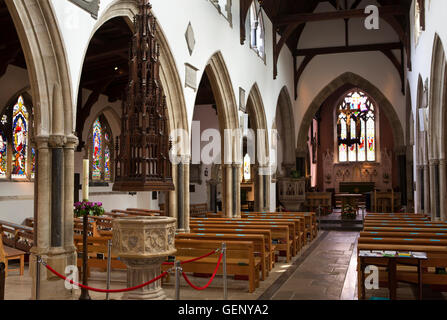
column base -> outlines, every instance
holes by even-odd
[[[30,257],[29,270],[32,280],[31,299],[36,301],[36,287],[37,281],[36,277],[37,259],[37,254],[50,266],[59,273],[66,276],[66,266],[73,266],[72,268],[76,270],[76,252],[71,250],[68,251],[63,248],[54,248],[46,249],[32,248]],[[71,288],[66,288],[65,281],[52,273],[41,264],[40,267],[40,275],[39,300],[75,300],[75,290]]]

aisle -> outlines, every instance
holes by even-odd
[[[277,300],[328,300],[351,299],[355,299],[355,284],[356,278],[346,274],[352,274],[352,269],[355,273],[355,263],[351,263],[352,254],[355,248],[358,232],[345,232],[331,231],[321,235],[322,238],[316,247],[312,248],[310,254],[298,266],[288,279],[273,295],[270,299]],[[345,285],[345,279],[354,283]]]

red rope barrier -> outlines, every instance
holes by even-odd
[[[203,256],[196,258],[188,260],[181,262],[182,265],[185,264],[191,263],[205,258],[210,256],[218,252],[218,250],[215,250]],[[174,262],[164,262],[163,265],[174,265]]]
[[[186,282],[194,289],[200,291],[207,289],[210,286],[214,279],[217,274],[219,268],[223,258],[223,253],[221,253],[216,267],[214,272],[208,283],[206,285],[202,287],[198,287],[193,284],[192,283],[188,278],[184,272],[182,272],[182,274]]]
[[[159,276],[143,284],[134,287],[123,289],[108,290],[89,287],[90,286],[85,286],[76,282],[70,279],[70,283],[80,287],[87,290],[96,292],[105,293],[119,293],[133,291],[142,288],[151,284],[159,280],[169,273],[166,271]],[[64,280],[67,280],[67,278],[49,266],[45,263],[44,266],[54,274]]]

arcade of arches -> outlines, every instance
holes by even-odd
[[[37,277],[38,256],[62,274],[67,266],[82,267],[82,235],[113,241],[119,219],[140,216],[163,216],[175,218],[170,237],[180,259],[187,243],[200,243],[187,254],[203,253],[200,244],[219,242],[218,236],[237,243],[226,254],[239,254],[258,266],[230,269],[229,299],[366,299],[376,297],[418,299],[417,270],[396,268],[396,282],[380,277],[380,290],[363,290],[361,265],[370,249],[410,254],[416,248],[428,255],[421,279],[424,298],[445,299],[447,252],[447,199],[446,118],[447,96],[447,27],[443,15],[447,7],[443,0],[336,1],[252,0],[187,1],[173,0],[0,0],[0,263],[6,263],[5,299],[78,299],[81,291],[64,287],[64,281],[41,268]],[[102,215],[84,221],[74,217],[75,203],[84,200],[102,204]],[[97,262],[88,271],[89,285],[102,288],[106,262],[91,251],[89,260]],[[123,289],[128,267],[113,254],[112,288]],[[187,271],[195,282],[206,284],[207,267],[198,262]],[[366,5],[378,6],[378,29],[367,25]],[[155,286],[174,299],[174,280],[166,278]],[[193,299],[204,299],[185,283],[181,296]],[[246,250],[240,238],[251,238],[254,250]],[[152,286],[128,297],[148,297]],[[223,277],[219,272],[212,286],[222,288]],[[90,292],[92,299],[104,299],[102,294]],[[213,290],[209,297],[221,299]],[[121,299],[123,295],[114,293],[112,298]],[[239,244],[244,253],[236,253]]]

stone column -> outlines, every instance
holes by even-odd
[[[423,174],[423,168],[421,165],[417,165],[416,170],[416,189],[415,208],[415,212],[420,214],[423,210],[422,209],[422,204],[424,196],[423,193],[424,188],[423,185],[424,181],[422,176],[421,178],[421,174]]]
[[[241,177],[240,173],[243,167],[239,164],[233,164],[233,175],[232,179],[233,185],[232,195],[233,209],[233,217],[241,217]]]
[[[260,173],[262,168],[258,165],[256,165],[255,170],[256,174],[255,179],[255,191],[254,189],[255,195],[255,211],[259,212],[263,212],[264,211],[263,206],[264,199],[263,198],[263,193],[264,195],[263,188],[264,186],[262,176]]]
[[[440,159],[439,162],[439,190],[440,198],[439,196],[440,206],[439,217],[441,221],[445,221],[446,219],[447,200],[445,196],[447,191],[446,174],[446,166],[447,162],[446,159]]]
[[[431,214],[431,208],[430,185],[431,187],[430,178],[430,173],[429,166],[426,164],[423,165],[424,181],[423,180],[424,188],[424,195],[423,193],[424,199],[424,213],[427,214]]]
[[[229,218],[233,217],[232,198],[232,165],[230,165],[224,164],[226,165],[222,165],[222,170],[224,186],[222,201],[223,203],[223,207],[224,215]]]
[[[178,212],[177,207],[177,165],[173,164],[172,165],[172,177],[176,190],[167,192],[166,193],[167,196],[165,200],[165,208],[167,211],[167,216],[177,219]]]
[[[435,159],[431,159],[430,162],[430,201],[431,213],[432,219],[437,220],[439,220],[440,203],[439,198],[439,160]]]
[[[184,210],[184,186],[185,188],[184,180],[184,175],[183,170],[184,166],[182,162],[177,165],[177,181],[176,185],[177,201],[177,232],[182,233],[184,232],[184,218],[183,214]]]
[[[184,232],[188,233],[190,230],[190,188],[189,190],[190,184],[190,164],[189,160],[184,164],[183,165],[184,185],[183,192],[184,190],[184,194],[183,201],[184,201],[183,206],[184,210],[183,215],[184,223],[183,221]]]
[[[74,176],[74,171],[70,168],[73,163],[73,153],[64,151],[66,138],[62,136],[36,136],[37,165],[36,180],[37,187],[35,196],[36,200],[35,217],[35,232],[36,244],[31,248],[30,267],[30,272],[32,279],[32,299],[36,299],[36,256],[38,255],[59,273],[64,274],[67,265],[76,265],[76,256],[73,244],[72,234],[73,216],[73,202],[69,203],[73,198],[73,178],[65,180],[66,175]],[[49,272],[42,266],[40,270],[40,300],[64,300],[73,298],[73,292],[65,288],[64,282]],[[72,147],[72,138],[69,139],[68,150]],[[70,191],[72,196],[67,196]],[[67,237],[71,237],[71,242]]]
[[[74,232],[73,231],[73,220],[74,186],[74,156],[75,150],[78,144],[78,138],[72,134],[71,136],[67,136],[67,141],[64,147],[64,160],[65,164],[64,181],[65,188],[64,189],[65,196],[64,217],[64,244],[65,248],[69,251],[75,252],[76,250],[73,241]]]

